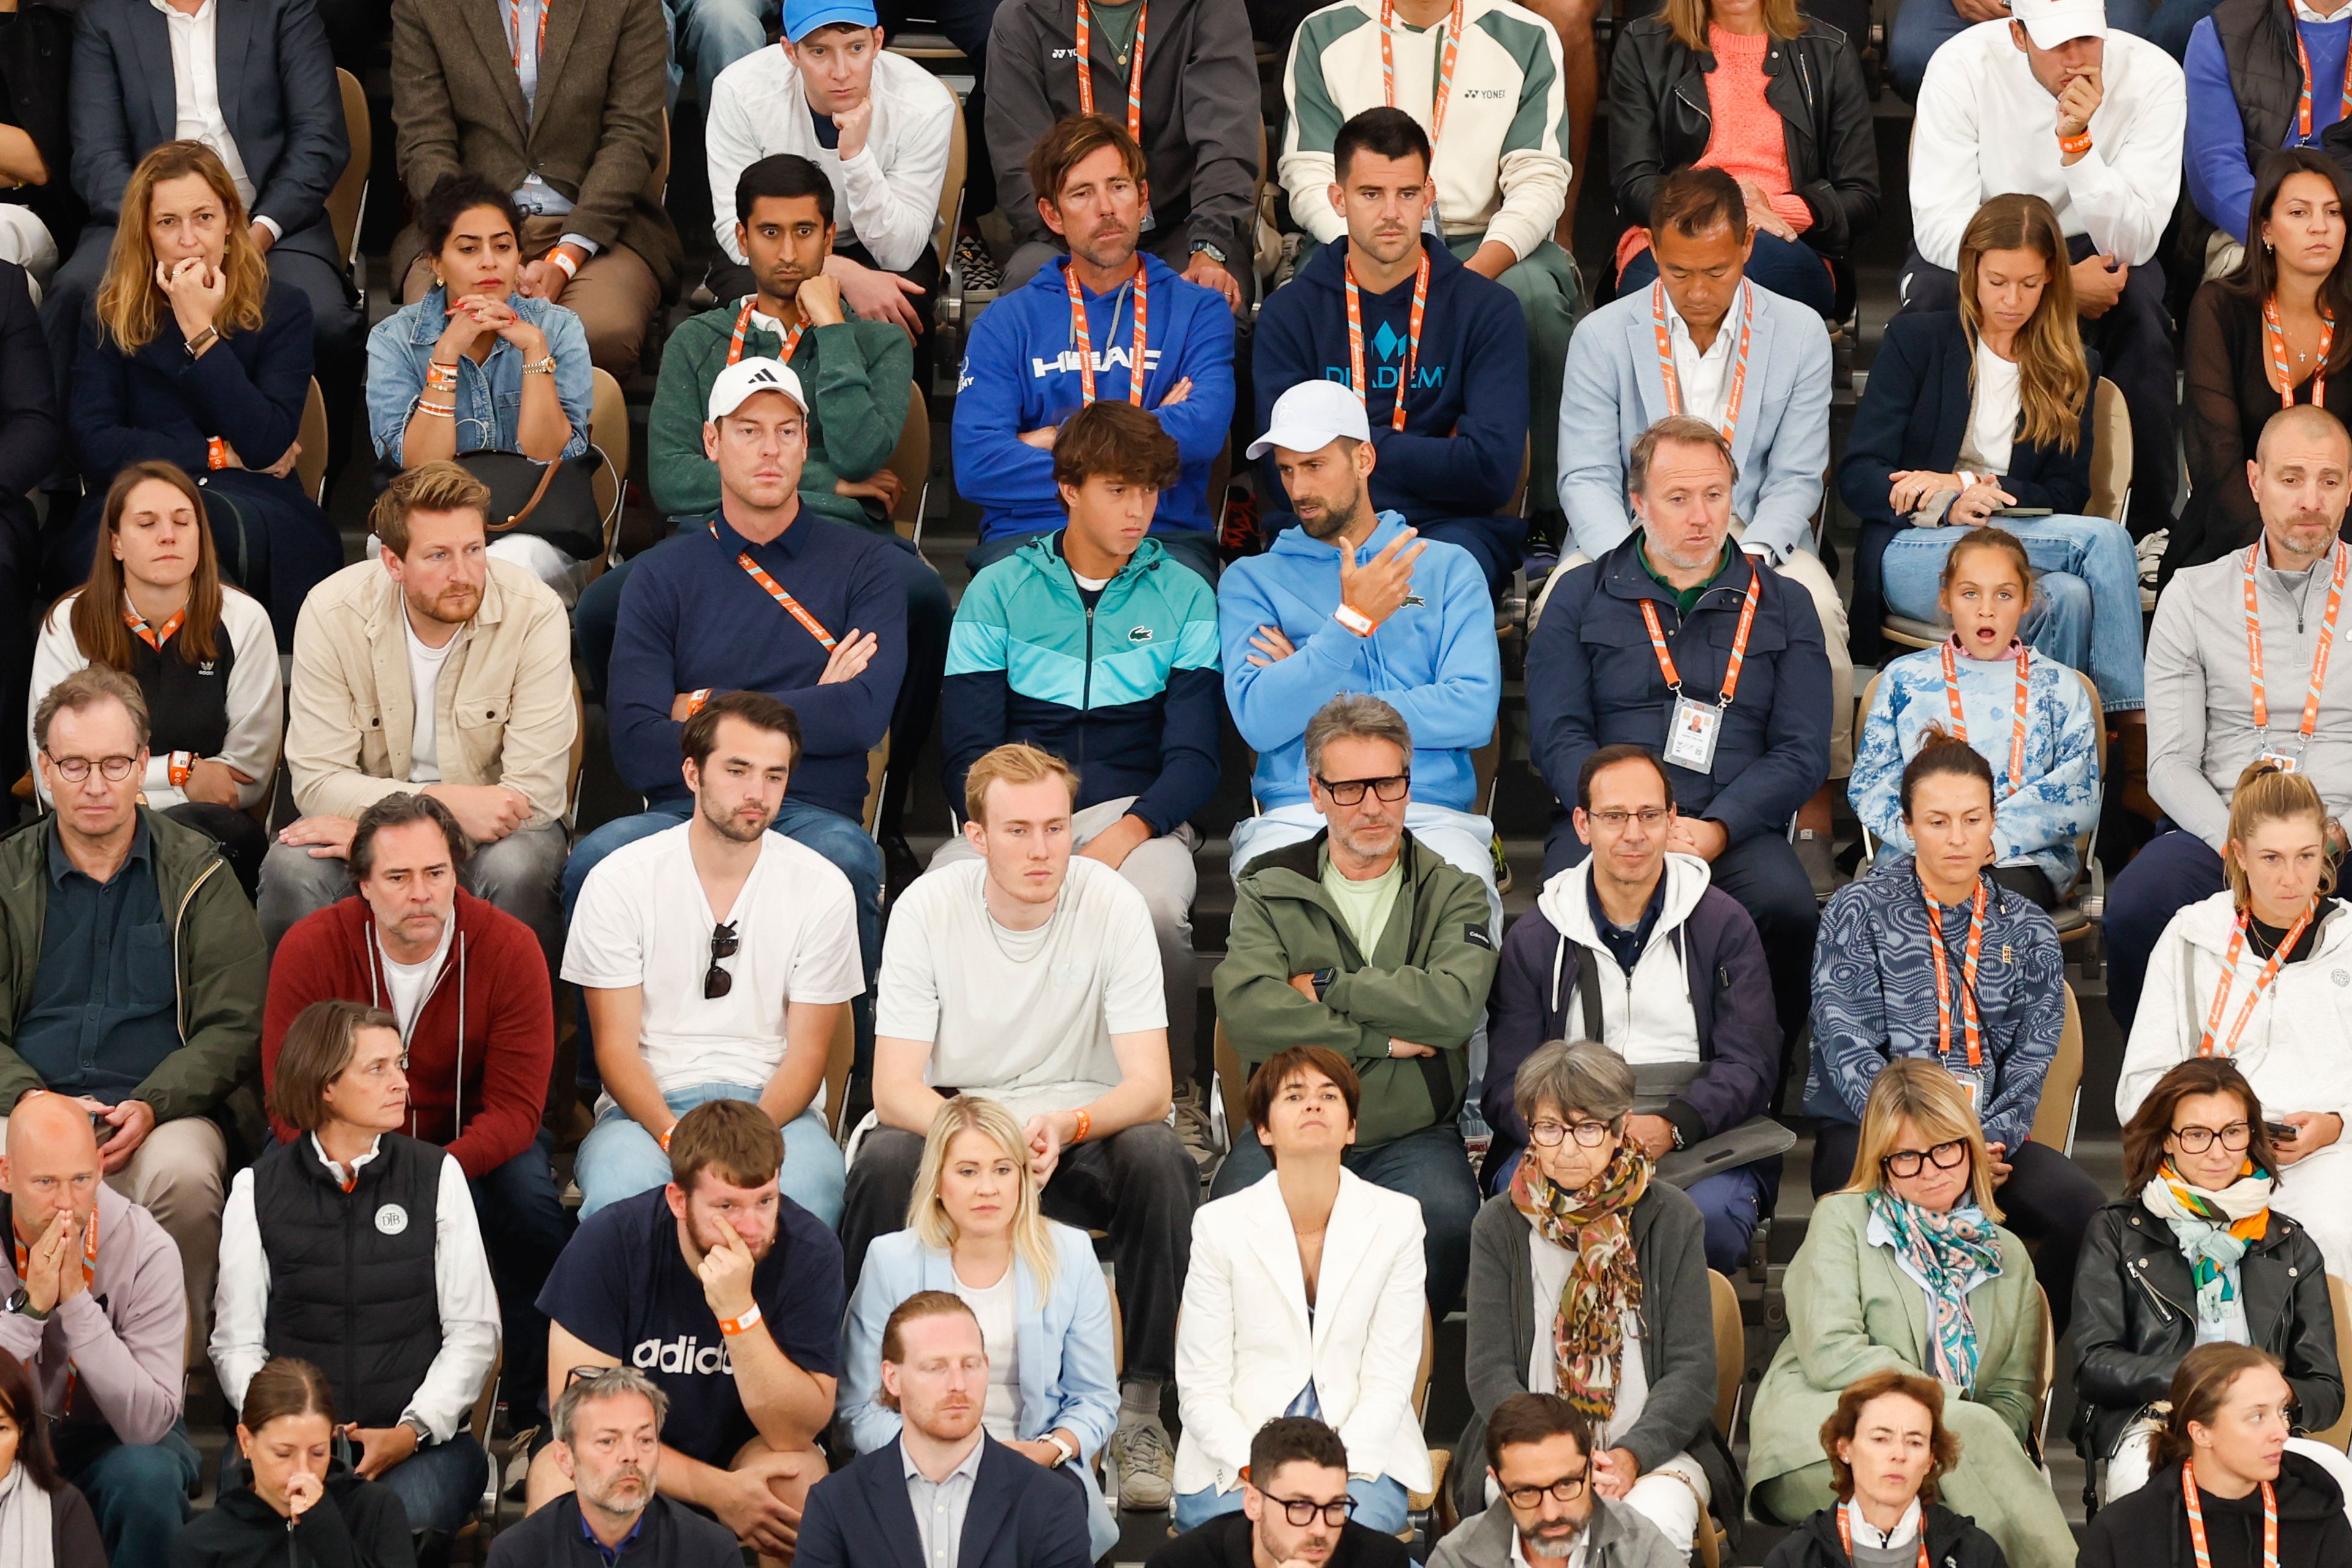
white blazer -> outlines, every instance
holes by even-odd
[[[1181,1425],[1173,1476],[1177,1493],[1235,1488],[1259,1426],[1282,1414],[1312,1378],[1325,1420],[1344,1440],[1351,1475],[1388,1477],[1418,1492],[1432,1486],[1428,1450],[1411,1400],[1425,1312],[1423,1226],[1418,1201],[1343,1172],[1324,1243],[1316,1303],[1310,1319],[1297,1245],[1276,1174],[1198,1209],[1177,1337],[1175,1370]]]

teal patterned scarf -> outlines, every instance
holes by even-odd
[[[1964,1392],[1974,1386],[1981,1355],[1966,1291],[1976,1279],[2000,1272],[2000,1229],[1972,1203],[1964,1203],[1947,1213],[1926,1210],[1881,1187],[1867,1194],[1868,1207],[1893,1236],[1897,1256],[1907,1259],[1927,1284],[1931,1310],[1928,1371],[1944,1383]]]

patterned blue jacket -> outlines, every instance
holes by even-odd
[[[2029,861],[2041,868],[2063,896],[2080,872],[2075,838],[2096,825],[2101,808],[2095,728],[2102,721],[2093,695],[2072,668],[2035,652],[2030,656],[2028,723],[2022,787],[2007,795],[2016,682],[2013,658],[1985,661],[1961,657],[1955,660],[1969,742],[1991,764],[1998,790],[1994,845],[2000,865]],[[1849,798],[1860,821],[1893,851],[1908,855],[1915,847],[1900,817],[1900,777],[1928,724],[1950,727],[1939,648],[1915,651],[1887,664],[1879,677],[1855,757]]]
[[[1939,1030],[1935,971],[1924,891],[1909,856],[1882,857],[1872,873],[1838,889],[1822,910],[1812,968],[1811,1051],[1805,1110],[1826,1120],[1859,1123],[1872,1082],[1884,1064],[1898,1056],[1936,1057]],[[2051,917],[2028,899],[1993,885],[1990,886],[1976,991],[1982,1027],[1983,1083],[1977,1099],[1986,1140],[2015,1149],[2027,1141],[2063,1024],[2063,958]],[[1958,994],[1970,915],[1967,903],[1942,911],[1953,995],[1951,1067],[1965,1072],[1964,1033]]]

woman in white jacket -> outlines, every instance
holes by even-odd
[[[2116,1109],[2126,1122],[2167,1069],[2194,1055],[2232,1057],[2273,1120],[2294,1127],[2294,1137],[2273,1139],[2279,1170],[2273,1207],[2299,1220],[2320,1247],[2331,1274],[2352,1279],[2352,1142],[2346,1140],[2346,1117],[2352,1112],[2352,924],[2336,897],[2328,847],[2333,828],[2318,791],[2308,777],[2258,760],[2242,773],[2233,794],[2223,860],[2230,889],[2177,912],[2155,950],[2118,1083]]]
[[[1408,1523],[1408,1493],[1430,1489],[1429,1453],[1411,1399],[1425,1321],[1423,1220],[1417,1200],[1359,1179],[1340,1163],[1354,1138],[1360,1088],[1346,1059],[1321,1046],[1283,1050],[1255,1070],[1246,1090],[1250,1125],[1273,1156],[1275,1171],[1245,1189],[1205,1205],[1196,1213],[1175,1356],[1181,1427],[1174,1468],[1174,1521],[1181,1531],[1242,1508],[1241,1473],[1259,1426],[1282,1415],[1316,1416],[1339,1433],[1347,1449],[1353,1519],[1370,1530],[1391,1535]]]

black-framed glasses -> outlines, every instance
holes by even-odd
[[[719,967],[722,961],[733,957],[740,950],[740,939],[733,921],[715,926],[711,938],[711,960],[703,980],[703,994],[706,1000],[720,999],[730,994],[733,979],[731,973]]]
[[[1327,1502],[1305,1499],[1284,1500],[1266,1493],[1266,1499],[1283,1509],[1286,1520],[1293,1527],[1304,1527],[1313,1523],[1319,1515],[1324,1523],[1335,1529],[1344,1526],[1357,1504],[1351,1496]]]
[[[1500,1493],[1511,1506],[1523,1510],[1538,1507],[1547,1494],[1562,1503],[1574,1502],[1585,1493],[1589,1478],[1589,1469],[1573,1475],[1564,1476],[1547,1485],[1530,1485],[1503,1488]]]
[[[107,781],[119,783],[130,777],[136,765],[136,758],[124,755],[114,755],[97,760],[77,757],[61,758],[47,754],[51,767],[68,783],[79,784],[87,780],[94,765]]]
[[[1392,803],[1405,798],[1410,787],[1409,773],[1375,778],[1333,781],[1316,774],[1316,780],[1337,805],[1352,805],[1360,804],[1369,787],[1381,801]]]
[[[1890,1175],[1906,1179],[1919,1175],[1924,1163],[1931,1163],[1938,1170],[1950,1170],[1961,1164],[1968,1158],[1968,1144],[1963,1139],[1939,1142],[1925,1152],[1915,1150],[1899,1150],[1884,1156],[1881,1162],[1882,1168]]]
[[[2251,1124],[2241,1120],[2218,1130],[2194,1124],[2174,1129],[2172,1135],[2184,1153],[2200,1154],[2209,1152],[2217,1138],[2227,1152],[2242,1152],[2250,1147],[2252,1135]]]
[[[1528,1124],[1528,1134],[1530,1142],[1544,1148],[1558,1147],[1565,1138],[1572,1137],[1577,1145],[1585,1148],[1598,1148],[1612,1131],[1606,1122],[1586,1120],[1567,1123],[1556,1121],[1542,1120]]]

